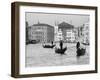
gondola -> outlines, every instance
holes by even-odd
[[[54,48],[56,46],[54,45],[43,45],[43,48]]]
[[[78,57],[79,56],[85,55],[86,51],[86,49],[80,48],[78,48],[76,52]]]
[[[61,54],[65,54],[65,52],[67,49],[67,47],[66,47],[62,49],[59,48],[55,48],[55,53]]]

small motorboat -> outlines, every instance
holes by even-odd
[[[55,52],[59,54],[65,54],[65,52],[67,49],[67,47],[66,47],[62,49],[58,48],[55,48]]]
[[[89,45],[89,43],[83,43],[81,44],[88,45]]]
[[[43,45],[43,48],[54,48],[56,46],[54,45]]]
[[[86,49],[80,48],[78,48],[76,52],[78,57],[79,56],[85,55],[86,51]]]

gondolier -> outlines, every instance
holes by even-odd
[[[63,42],[64,41],[60,40],[60,48],[62,51],[63,47]]]

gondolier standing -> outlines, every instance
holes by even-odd
[[[77,42],[76,47],[76,49],[80,48],[80,42]]]
[[[60,48],[62,51],[63,47],[63,42],[64,41],[60,40]]]

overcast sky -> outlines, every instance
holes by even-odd
[[[67,14],[54,14],[40,13],[29,13],[29,12],[25,14],[26,21],[28,22],[29,26],[34,25],[32,24],[37,24],[38,22],[43,23],[44,23],[54,26],[56,22],[57,24],[58,22],[58,24],[64,21],[65,22],[69,23],[75,26],[76,27],[78,27],[87,22],[89,22],[89,15],[81,15]]]

